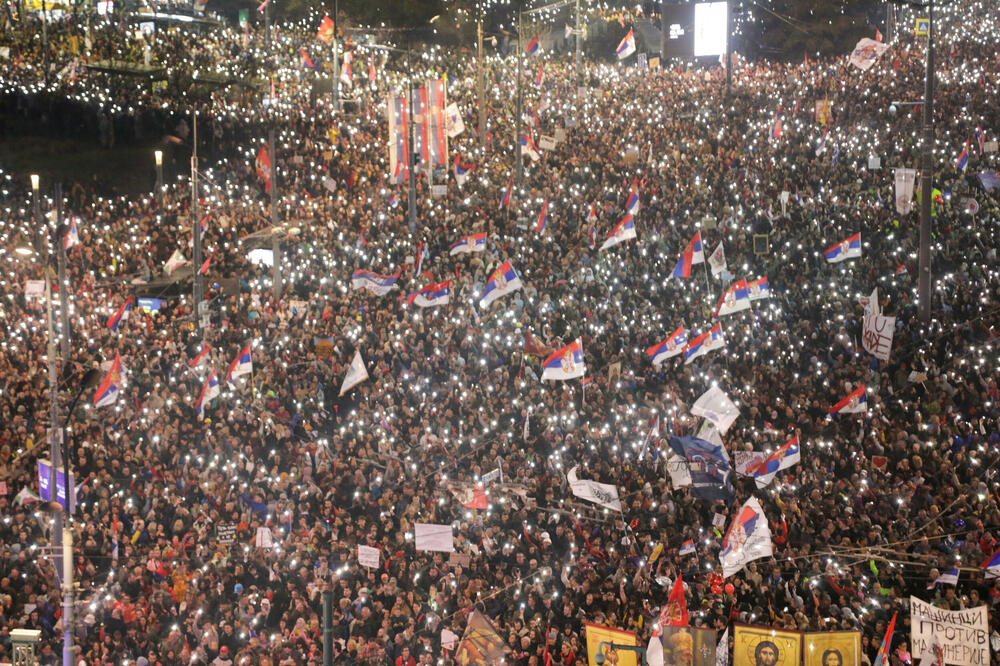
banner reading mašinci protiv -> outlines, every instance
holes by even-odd
[[[934,642],[939,642],[943,649],[943,660],[945,664],[961,666],[989,666],[989,635],[987,609],[985,605],[970,609],[957,611],[951,611],[935,607],[911,595],[911,653],[916,656],[924,654]]]

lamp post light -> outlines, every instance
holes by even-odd
[[[162,150],[154,150],[154,157],[156,172],[156,196],[162,200],[164,183],[163,178],[163,154]]]
[[[40,178],[38,174],[30,174],[30,180],[32,191],[32,199],[34,223],[38,226],[40,219],[40,200],[39,196]]]

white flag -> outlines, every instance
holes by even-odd
[[[453,530],[450,524],[443,525],[435,524],[415,523],[415,546],[417,550],[445,552],[454,552]]]
[[[720,433],[724,434],[740,414],[738,407],[732,402],[724,391],[717,386],[713,386],[698,398],[690,410],[693,415],[702,416],[714,424]]]
[[[183,256],[178,249],[172,254],[168,259],[165,265],[167,274],[170,275],[173,271],[187,263]]]
[[[358,384],[368,379],[369,377],[359,350],[357,350],[348,370],[340,391],[341,396]]]
[[[766,517],[756,497],[751,497],[739,510],[732,522],[723,540],[723,547],[719,555],[723,570],[723,577],[727,578],[743,569],[748,562],[773,555],[771,536]]]
[[[727,269],[726,259],[725,259],[723,243],[721,240],[720,242],[715,250],[710,256],[708,260],[710,270],[712,275],[718,275]]]
[[[661,638],[654,633],[650,638],[646,651],[646,663],[650,666],[664,666],[664,653]]]
[[[895,203],[897,212],[903,215],[908,214],[912,209],[912,205],[914,194],[916,174],[916,170],[907,168],[896,168],[894,173],[895,177]]]
[[[863,71],[867,71],[883,53],[889,49],[889,45],[869,38],[862,38],[857,43],[849,59],[850,63]]]
[[[445,119],[445,128],[448,138],[453,138],[465,131],[464,121],[459,110],[457,103],[453,102],[444,109]]]
[[[728,643],[729,639],[727,626],[723,633],[719,636],[716,649],[716,666],[729,666],[729,647]]]
[[[567,477],[572,493],[577,497],[600,505],[613,510],[621,512],[622,510],[617,488],[613,485],[600,483],[590,480],[581,480],[577,478],[578,464],[567,472]]]

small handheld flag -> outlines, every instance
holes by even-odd
[[[958,158],[955,166],[956,170],[960,172],[964,172],[968,163],[969,156],[968,152],[970,140],[967,138],[965,145]]]

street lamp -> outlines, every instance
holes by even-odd
[[[156,171],[156,187],[157,197],[162,198],[164,182],[163,181],[163,167],[162,163],[163,157],[163,151],[158,149],[154,151],[154,156]]]
[[[599,666],[603,666],[606,662],[606,657],[604,651],[606,647],[614,651],[624,651],[636,653],[638,659],[643,666],[648,666],[649,663],[646,656],[646,648],[641,646],[625,645],[604,641],[599,644],[598,649],[594,657],[594,662]]]
[[[922,113],[922,123],[923,143],[921,149],[920,171],[921,202],[919,235],[918,276],[918,315],[921,322],[928,323],[931,317],[931,281],[930,250],[933,163],[932,156],[935,135],[933,113],[934,57],[933,29],[934,23],[934,0],[923,2],[913,2],[909,0],[893,0],[894,2],[928,10],[928,28],[925,64],[924,98]],[[900,105],[895,102],[890,108],[890,112],[894,113],[893,108]]]
[[[58,483],[56,471],[60,462],[63,466],[65,506],[53,518],[52,541],[54,551],[62,553],[63,613],[64,644],[63,649],[63,666],[74,666],[72,617],[73,607],[73,541],[70,521],[73,509],[73,486],[70,475],[70,450],[69,443],[63,451],[62,443],[66,441],[65,433],[72,413],[85,390],[96,385],[100,378],[97,370],[91,369],[84,373],[64,419],[59,419],[58,379],[59,373],[56,364],[55,339],[53,316],[50,267],[47,263],[44,267],[47,326],[47,355],[50,401],[50,426],[48,435],[50,450],[49,485],[50,501],[58,502]],[[39,245],[34,248],[25,245],[15,246],[15,253],[25,257],[40,254]],[[64,248],[66,227],[57,228],[55,242]],[[38,176],[32,175],[33,189],[37,186]],[[61,283],[60,290],[65,293],[65,284]],[[68,328],[63,334],[68,337]],[[64,312],[66,307],[64,298],[63,303]]]

